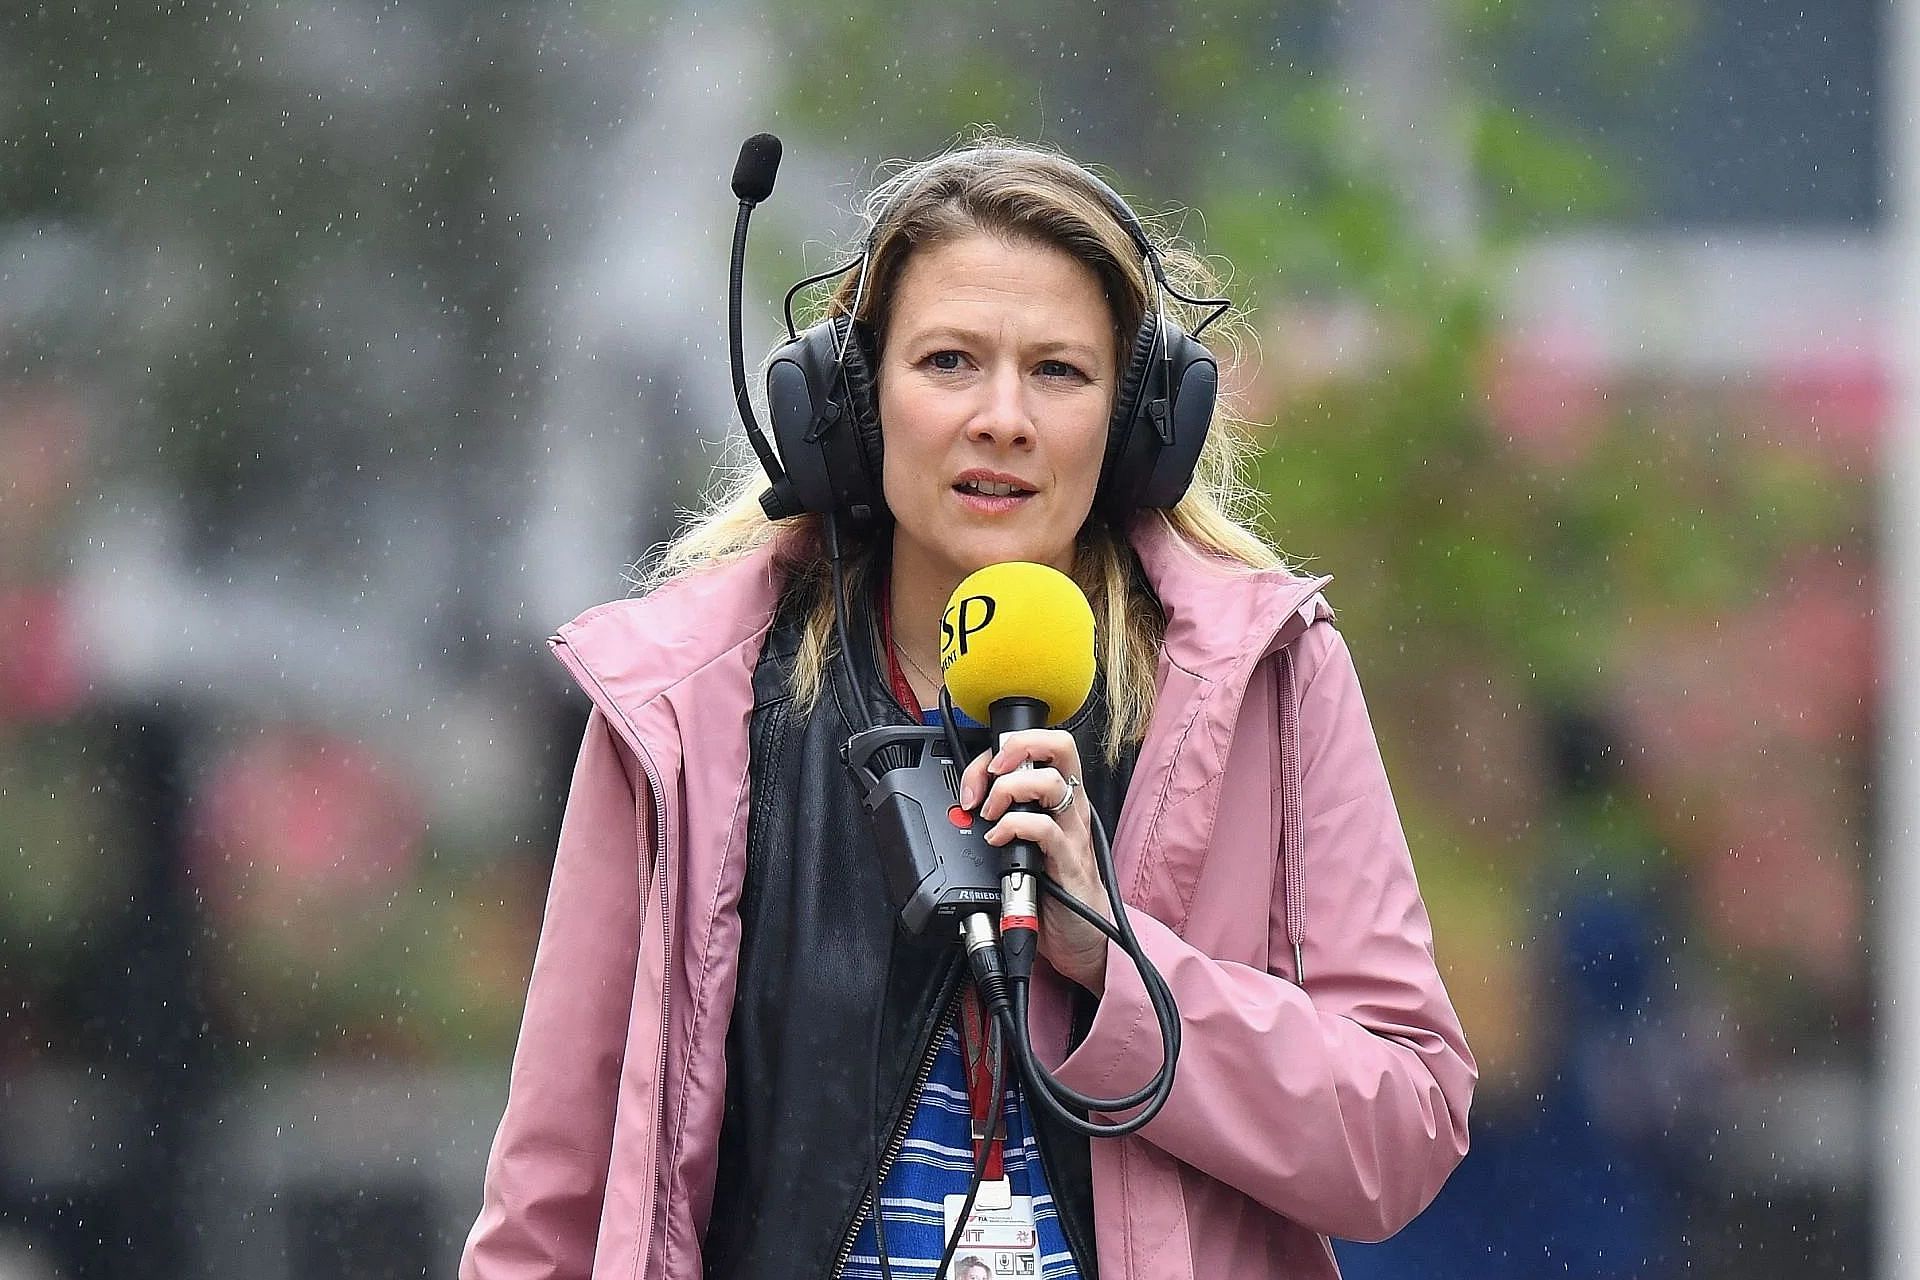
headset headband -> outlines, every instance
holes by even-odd
[[[858,258],[795,283],[784,298],[787,338],[767,365],[768,403],[779,459],[752,426],[737,347],[739,282],[748,197],[737,225],[733,289],[736,398],[772,485],[762,504],[774,520],[805,511],[846,514],[857,523],[886,517],[880,469],[884,446],[878,413],[875,336],[861,316],[882,231],[908,197],[963,166],[980,173],[1002,160],[1058,166],[1053,179],[1079,188],[1102,205],[1141,255],[1148,299],[1136,333],[1121,338],[1119,373],[1096,504],[1109,517],[1122,518],[1136,509],[1172,506],[1186,489],[1211,422],[1218,381],[1217,363],[1197,337],[1231,305],[1225,298],[1192,298],[1168,282],[1164,261],[1132,207],[1105,181],[1068,157],[1034,148],[996,146],[961,149],[908,168],[875,187],[866,201],[870,219]],[[834,312],[802,333],[793,326],[793,300],[801,290],[858,269],[847,310]],[[1211,310],[1189,334],[1168,318],[1167,297]]]

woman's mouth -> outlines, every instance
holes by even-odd
[[[967,508],[986,513],[997,513],[1009,511],[1017,507],[1035,492],[1016,483],[979,479],[964,479],[952,487]]]
[[[973,493],[991,497],[1026,496],[1032,491],[1023,488],[1017,484],[974,479],[962,481],[954,487],[964,493]]]

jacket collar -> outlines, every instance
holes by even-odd
[[[1250,571],[1243,565],[1200,553],[1176,535],[1165,518],[1151,512],[1134,524],[1129,537],[1166,614],[1165,652],[1169,662],[1206,682],[1228,679],[1295,635],[1315,618],[1332,616],[1320,593],[1332,577],[1303,578],[1282,570]]]
[[[630,714],[742,646],[760,643],[778,605],[782,583],[771,545],[706,570],[674,579],[645,597],[608,602],[589,610],[564,626],[553,639],[592,696],[603,698]],[[1197,552],[1177,537],[1163,517],[1150,513],[1135,522],[1129,537],[1166,614],[1165,660],[1206,687],[1243,684],[1255,661],[1293,639],[1309,622],[1332,614],[1319,593],[1331,578],[1301,578],[1282,570],[1256,571]]]
[[[782,585],[770,546],[740,558],[673,579],[644,597],[613,601],[591,608],[560,628],[550,641],[576,676],[597,701],[606,700],[629,715],[745,644],[757,644],[773,620]]]
[[[1332,615],[1320,592],[1331,578],[1304,579],[1281,570],[1261,571],[1199,553],[1176,536],[1164,518],[1151,515],[1135,524],[1132,543],[1166,613],[1166,631],[1158,693],[1119,827],[1113,836],[1116,868],[1126,898],[1179,929],[1212,836],[1244,701],[1260,660],[1295,640],[1313,621]],[[1294,697],[1294,691],[1275,689],[1273,697]]]

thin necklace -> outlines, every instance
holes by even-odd
[[[920,675],[937,693],[942,682],[934,679],[918,664],[899,642],[897,638],[892,638],[893,647],[898,654],[916,674]]]

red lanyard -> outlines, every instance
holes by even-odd
[[[918,699],[900,664],[892,638],[890,583],[882,588],[880,618],[881,635],[880,642],[886,654],[891,691],[902,708],[914,712],[919,710]]]
[[[975,1160],[979,1159],[979,1142],[988,1142],[984,1181],[997,1181],[1003,1179],[1004,1115],[1000,1108],[1000,1098],[994,1095],[990,1043],[982,1018],[977,996],[970,984],[962,991],[962,1044],[970,1106]]]
[[[962,992],[962,1048],[971,1116],[971,1131],[976,1162],[979,1157],[979,1142],[988,1142],[987,1162],[983,1176],[984,1181],[1002,1180],[1005,1131],[1004,1116],[999,1114],[999,1099],[993,1096],[993,1075],[989,1041],[974,990],[970,983]],[[881,643],[886,652],[891,689],[903,708],[917,709],[918,700],[899,662],[892,642],[890,591],[883,591],[881,614]]]

